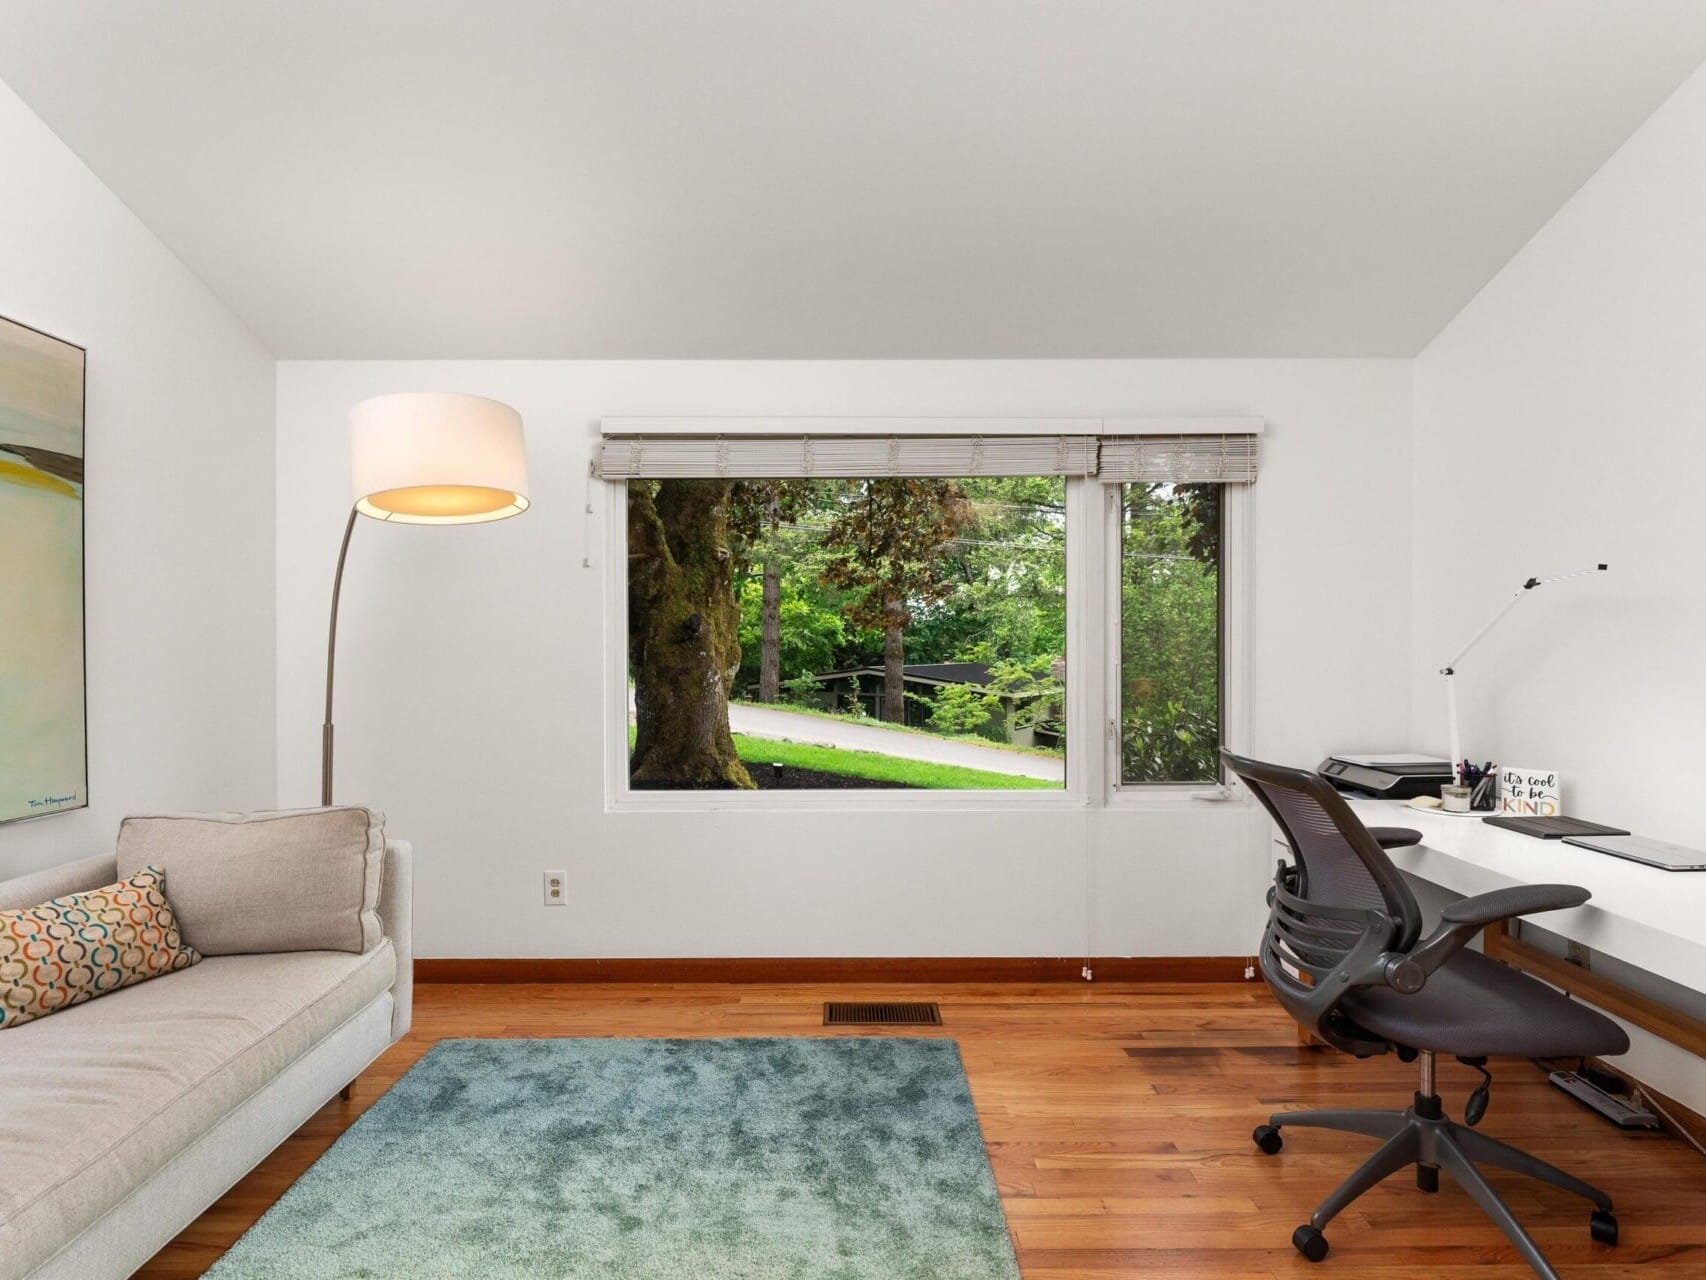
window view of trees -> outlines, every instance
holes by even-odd
[[[1065,782],[1066,482],[1057,477],[629,481],[627,493],[632,786],[652,789],[899,787],[963,789],[1061,788]],[[1120,779],[1125,783],[1198,782],[1219,778],[1221,486],[1132,484],[1121,487]]]
[[[1130,484],[1122,486],[1121,779],[1126,784],[1211,781],[1220,778],[1218,751],[1221,735],[1221,653],[1220,562],[1222,519],[1220,484],[1168,485]]]
[[[632,481],[628,486],[630,674],[634,685],[633,785],[652,788],[905,786],[939,788],[1057,788],[1064,785],[1065,491],[1060,477],[1016,478],[728,481],[692,480]]]

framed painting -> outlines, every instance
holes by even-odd
[[[26,326],[0,317],[0,823],[85,807],[88,802],[84,618],[84,434],[85,350]]]

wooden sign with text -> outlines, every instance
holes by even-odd
[[[1562,813],[1560,785],[1558,775],[1554,771],[1508,767],[1499,767],[1498,772],[1498,813],[1512,816],[1556,816]]]

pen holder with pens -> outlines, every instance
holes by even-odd
[[[1442,809],[1452,812],[1493,812],[1497,806],[1498,770],[1491,762],[1478,767],[1466,760],[1457,765],[1460,785],[1446,785],[1441,788]]]

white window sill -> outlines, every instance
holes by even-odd
[[[1231,790],[1223,800],[1206,798],[1219,790],[1211,785],[1158,784],[1119,788],[1102,806],[1093,806],[1086,797],[1066,790],[1057,792],[988,790],[900,792],[891,789],[811,791],[623,791],[608,798],[604,811],[614,814],[674,813],[730,813],[755,814],[800,812],[897,814],[956,812],[1026,814],[1083,812],[1097,807],[1109,812],[1211,812],[1222,809],[1245,809],[1251,801],[1241,789]]]
[[[936,791],[907,793],[890,789],[856,790],[819,791],[624,791],[606,800],[607,813],[731,813],[758,814],[784,812],[903,813],[957,812],[1058,813],[1083,811],[1090,806],[1083,797],[1064,790],[1057,792],[993,790]]]
[[[1174,810],[1194,810],[1208,812],[1216,810],[1246,808],[1250,802],[1248,795],[1241,789],[1220,787],[1213,784],[1142,784],[1116,787],[1105,806],[1111,812]]]

